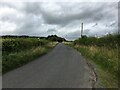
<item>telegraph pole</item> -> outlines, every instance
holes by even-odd
[[[83,23],[81,23],[81,39],[83,35]]]

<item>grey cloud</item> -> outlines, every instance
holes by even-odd
[[[41,13],[40,3],[41,4],[40,2],[31,2],[33,3],[29,2],[25,2],[25,7],[24,5],[23,10],[25,13],[38,15]]]
[[[50,33],[51,32],[58,32],[56,33],[62,36],[65,32],[67,34],[66,38],[69,39],[75,39],[79,37],[80,35],[80,30],[78,30],[78,28],[80,29],[80,24],[81,22],[85,23],[85,33],[90,35],[94,35],[97,33],[101,35],[104,33],[103,30],[107,29],[105,28],[98,28],[97,29],[98,25],[105,27],[107,23],[111,29],[109,30],[108,28],[108,31],[112,31],[116,30],[117,16],[117,13],[114,11],[117,11],[117,3],[77,3],[63,3],[65,2],[58,3],[54,3],[61,8],[56,10],[56,6],[55,8],[54,5],[50,7],[44,8],[43,5],[48,5],[48,3],[36,2],[24,2],[22,6],[17,7],[17,5],[15,5],[7,3],[3,3],[0,7],[7,6],[9,7],[7,8],[13,8],[17,10],[18,10],[18,14],[21,13],[23,14],[23,17],[16,17],[16,14],[14,14],[4,15],[0,20],[1,22],[8,21],[9,23],[13,22],[17,25],[17,29],[12,33],[20,34],[37,35],[46,35]],[[93,22],[98,24],[93,25],[95,28],[91,29]],[[111,21],[116,21],[115,23],[108,24],[109,22],[113,22]],[[54,25],[59,26],[53,30],[54,26]],[[91,22],[91,27],[86,27],[90,24]],[[46,25],[43,28],[42,24]],[[61,30],[61,32],[60,33],[57,31]],[[50,27],[47,25],[51,25]],[[65,31],[66,30],[68,31]],[[102,31],[102,34],[101,33]]]
[[[98,25],[96,22],[92,27],[94,27]]]
[[[50,24],[54,24],[63,25],[63,26],[74,21],[75,20],[80,20],[85,22],[87,23],[94,22],[98,21],[97,22],[102,20],[105,19],[110,19],[111,16],[109,16],[109,12],[105,13],[105,10],[109,8],[106,8],[106,6],[107,2],[106,4],[104,3],[100,4],[102,3],[98,3],[98,5],[93,3],[94,4],[90,4],[96,6],[93,8],[90,7],[92,6],[88,6],[88,8],[86,4],[86,7],[84,9],[82,8],[83,9],[82,12],[77,11],[79,10],[73,10],[77,12],[73,12],[69,10],[71,9],[68,9],[69,14],[66,13],[64,9],[63,9],[62,13],[63,11],[64,13],[60,15],[55,15],[54,12],[52,12],[50,13],[42,9],[41,8],[41,13],[46,23]],[[73,6],[72,8],[76,7],[77,6]],[[79,9],[79,6],[78,7]],[[108,16],[110,17],[107,17]]]
[[[53,32],[57,32],[57,30],[53,29],[48,29],[47,32],[49,33]]]
[[[64,4],[60,3],[61,4],[57,3],[57,5],[59,5],[62,9],[62,11],[58,11],[58,13],[61,12],[63,13],[61,15],[57,14],[54,14],[54,12],[49,12],[48,10],[50,9],[46,10],[43,8],[41,6],[42,3],[38,3],[34,2],[35,3],[26,3],[25,7],[23,8],[26,13],[39,15],[40,14],[41,14],[45,22],[45,23],[50,24],[54,24],[63,25],[63,26],[69,23],[70,23],[75,20],[79,20],[84,21],[88,23],[92,21],[92,22],[96,21],[100,21],[103,17],[105,13],[102,13],[102,10],[103,12],[105,8],[106,8],[104,4],[106,3],[100,4],[102,3],[98,3],[98,7],[96,3],[91,4],[95,6],[95,8],[93,7],[91,8],[90,4],[88,7],[87,5],[89,4],[87,4],[83,3],[83,7],[84,5],[85,4],[86,7],[84,7],[80,8],[81,9],[83,10],[80,10],[79,9],[79,6],[77,6],[78,8],[73,9],[75,8],[73,7],[77,7],[75,6],[77,5],[81,5],[81,3],[79,3],[72,5],[72,7],[68,7],[65,5],[70,3],[64,3],[66,4],[62,3]],[[51,8],[55,8],[53,7],[55,6],[51,7]],[[83,11],[81,12],[79,11]],[[46,4],[47,6],[47,3]],[[69,9],[70,8],[72,9]]]
[[[16,32],[20,34],[22,34],[26,33],[30,34],[35,31],[37,31],[37,28],[38,30],[41,25],[40,21],[38,21],[42,19],[38,19],[40,18],[33,16],[35,15],[28,15],[26,16],[25,16],[21,22],[20,26],[19,26],[17,31]]]

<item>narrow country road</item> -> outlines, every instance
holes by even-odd
[[[79,52],[78,52],[72,48],[68,46],[61,43],[60,43],[49,53],[44,56],[41,57],[36,60],[33,61],[21,67],[7,73],[3,75],[2,80],[3,78],[3,88],[91,88],[92,86],[90,81],[91,77],[90,73],[90,69],[87,64],[85,59],[81,56]]]

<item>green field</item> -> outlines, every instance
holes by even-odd
[[[2,38],[2,73],[5,73],[11,70],[21,66],[31,61],[36,59],[37,58],[50,51],[57,43],[58,42],[55,42],[45,39],[27,37],[28,38],[23,37],[19,38],[20,37],[14,38],[16,37],[5,37],[7,38]]]

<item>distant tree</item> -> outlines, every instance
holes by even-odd
[[[47,39],[52,41],[56,41],[60,42],[67,41],[63,38],[59,37],[56,35],[50,35],[52,36],[48,36]]]

